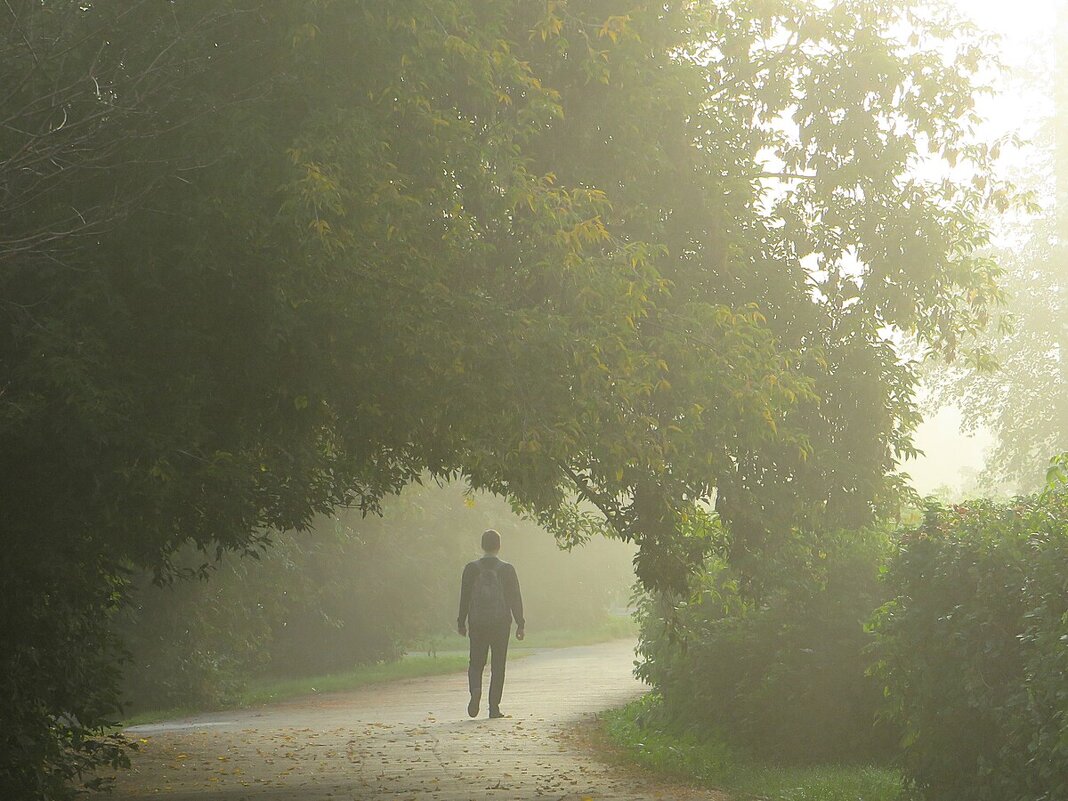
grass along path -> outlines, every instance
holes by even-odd
[[[410,651],[397,661],[357,666],[348,671],[292,678],[262,677],[251,678],[232,703],[210,709],[192,706],[142,710],[121,721],[121,728],[189,717],[202,712],[244,709],[302,696],[351,690],[367,685],[400,680],[455,673],[466,670],[468,662],[466,639],[454,633],[423,645],[424,650]],[[636,627],[631,619],[612,618],[599,627],[586,630],[564,630],[530,631],[522,643],[513,639],[508,647],[511,660],[543,649],[600,643],[635,635]]]
[[[831,765],[797,766],[776,765],[747,758],[721,739],[713,738],[702,740],[693,735],[666,733],[643,724],[643,715],[656,700],[647,695],[623,707],[602,713],[600,730],[592,746],[604,756],[639,766],[660,776],[694,782],[703,787],[724,791],[735,799],[755,798],[765,801],[900,801],[903,795],[902,777],[895,769],[876,765]]]
[[[232,703],[209,709],[190,707],[175,707],[140,711],[122,722],[124,727],[189,717],[203,712],[246,709],[274,702],[303,696],[350,690],[371,684],[459,672],[467,668],[467,656],[456,653],[439,653],[435,658],[422,654],[406,654],[399,661],[358,666],[348,671],[296,678],[269,678],[263,677],[252,679]]]

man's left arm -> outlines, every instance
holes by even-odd
[[[512,615],[517,624],[516,636],[518,640],[524,639],[525,633],[525,622],[521,592],[517,573],[513,567],[511,574],[511,591],[509,594],[509,605],[511,609]]]

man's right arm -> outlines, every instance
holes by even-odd
[[[461,579],[461,588],[458,617],[457,622],[457,631],[462,636],[466,636],[467,630],[466,625],[470,604],[471,582],[469,578],[471,570],[471,564],[465,566]]]

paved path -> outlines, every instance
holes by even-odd
[[[550,799],[560,801],[714,798],[712,794],[660,784],[630,771],[602,763],[567,736],[576,724],[596,711],[624,703],[642,693],[642,687],[632,676],[633,642],[619,642],[541,652],[510,662],[502,710],[511,717],[495,720],[467,718],[465,673],[393,682],[352,691],[297,699],[255,710],[213,714],[165,724],[134,727],[127,732],[143,741],[132,770],[121,774],[116,795],[120,798],[162,798],[168,801],[319,801],[323,799],[380,799],[446,801],[477,799]]]

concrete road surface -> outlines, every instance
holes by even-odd
[[[633,641],[542,651],[509,663],[502,711],[509,717],[488,721],[484,707],[476,720],[467,717],[466,673],[392,682],[346,692],[306,697],[247,711],[207,714],[175,722],[132,727],[127,734],[142,741],[132,769],[119,776],[117,798],[164,799],[168,801],[308,801],[358,799],[465,801],[472,799],[550,799],[560,801],[716,798],[716,794],[664,784],[631,770],[605,764],[567,735],[585,717],[636,698],[644,689],[633,677]]]

